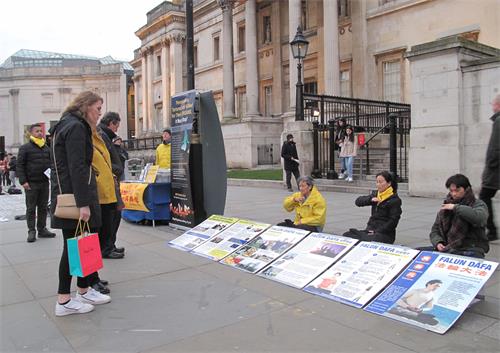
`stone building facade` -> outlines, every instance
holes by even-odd
[[[132,68],[128,63],[115,60],[110,57],[100,58],[66,54],[44,52],[24,49],[17,52],[6,60],[0,67],[0,123],[2,127],[0,134],[5,137],[5,151],[16,153],[19,146],[27,141],[26,129],[33,123],[42,123],[45,133],[59,120],[64,109],[77,94],[86,90],[92,90],[99,94],[104,100],[103,111],[117,111],[122,118],[119,133],[124,139],[131,136],[128,128],[130,120],[132,127],[134,120],[132,106],[129,102],[133,100]]]

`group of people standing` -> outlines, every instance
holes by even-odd
[[[12,187],[16,187],[16,176],[17,158],[11,153],[2,153],[0,156],[0,193],[3,186]]]

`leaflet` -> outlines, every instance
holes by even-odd
[[[294,247],[259,272],[259,276],[265,277],[298,288],[302,288],[338,260],[356,244],[358,240],[341,236],[322,233],[312,233]],[[324,281],[328,281],[331,285],[333,280],[324,279]]]
[[[255,273],[273,261],[278,257],[296,244],[306,236],[310,232],[304,230],[278,226],[273,226],[257,236],[245,245],[236,250],[235,252],[221,260],[220,262],[252,273]]]
[[[237,221],[237,218],[230,218],[217,215],[213,215],[195,227],[187,231],[178,237],[170,241],[167,245],[186,251],[192,250],[210,239]]]
[[[238,221],[198,247],[192,253],[202,256],[208,257],[212,259],[218,261],[233,252],[239,247],[248,243],[248,242],[268,228],[270,224],[259,223],[246,220],[238,220]]]
[[[364,306],[398,274],[420,252],[410,248],[373,242],[361,242],[339,261],[303,289],[306,291],[315,294],[356,307],[360,308]]]
[[[400,274],[395,281],[367,306],[364,310],[400,321],[438,333],[443,334],[454,324],[474,299],[477,294],[494,272],[499,263],[469,257],[424,251]]]

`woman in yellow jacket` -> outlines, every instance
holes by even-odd
[[[283,222],[277,225],[282,226],[304,229],[314,232],[319,232],[323,229],[326,219],[326,201],[315,186],[312,178],[308,176],[299,177],[299,191],[286,198],[283,203],[284,208],[289,212],[295,210],[295,219],[292,223],[291,219],[287,219]]]

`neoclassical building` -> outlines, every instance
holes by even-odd
[[[303,71],[304,91],[312,93],[411,103],[412,80],[406,53],[414,46],[454,35],[458,35],[494,47],[500,47],[499,27],[497,15],[500,11],[500,2],[496,0],[468,1],[444,0],[194,0],[194,53],[196,90],[212,90],[222,123],[229,167],[254,167],[258,165],[279,162],[281,135],[287,122],[293,120],[297,77],[297,62],[292,56],[289,43],[300,25],[310,44]],[[170,96],[186,89],[186,56],[185,5],[183,0],[164,1],[147,13],[147,23],[136,31],[142,46],[136,50],[133,61],[136,121],[134,134],[139,137],[156,135],[166,126],[170,126]]]
[[[0,123],[2,127],[0,134],[3,138],[6,151],[16,153],[19,146],[27,141],[26,129],[33,123],[41,123],[45,132],[59,120],[64,109],[77,94],[86,90],[93,90],[104,99],[103,112],[110,111],[118,112],[122,118],[119,133],[124,139],[132,137],[134,120],[133,102],[132,68],[129,63],[116,60],[109,56],[102,58],[22,49],[10,56],[0,67]]]

